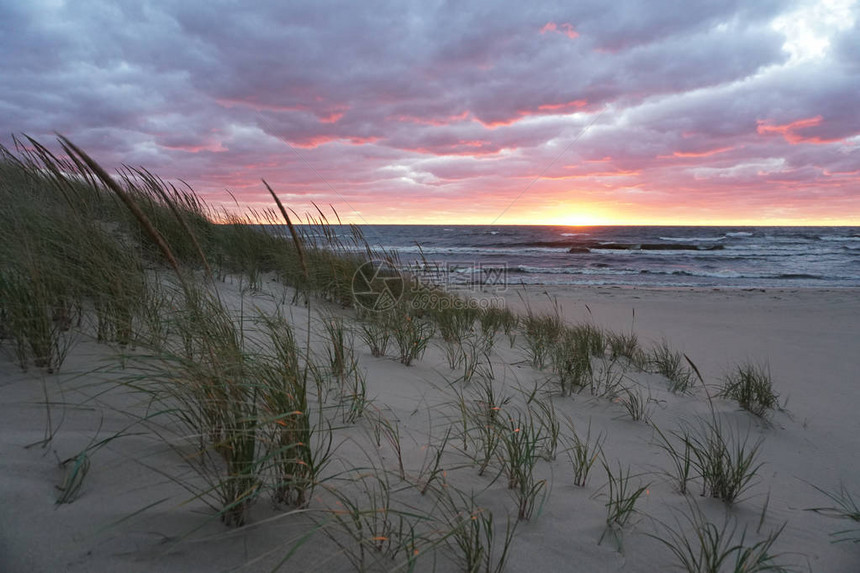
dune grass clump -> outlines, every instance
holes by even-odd
[[[60,368],[73,342],[73,338],[69,332],[69,322],[74,315],[72,310],[63,301],[62,290],[56,291],[51,284],[40,279],[37,271],[26,276],[17,270],[3,269],[0,274],[0,338],[14,338],[15,352],[20,367],[25,371],[31,362],[36,368],[44,368],[50,373]]]
[[[465,301],[459,300],[450,295],[434,295],[435,305],[430,307],[428,314],[435,324],[441,339],[440,344],[445,353],[449,367],[453,370],[461,367],[467,358],[464,346],[465,341],[475,334],[475,322],[479,314],[479,308],[458,304]]]
[[[490,355],[492,347],[492,339],[488,337],[482,332],[471,332],[461,340],[459,344],[462,370],[462,374],[457,380],[465,384],[472,381],[476,377],[488,380],[492,380],[494,376]]]
[[[459,380],[467,384],[475,375],[493,377],[489,354],[493,347],[496,330],[485,328],[481,309],[473,300],[460,298],[448,293],[437,293],[433,292],[426,296],[419,295],[420,299],[427,298],[430,302],[425,313],[435,324],[441,339],[439,343],[445,354],[448,365],[453,371],[462,367],[463,373]],[[482,322],[479,326],[477,323],[480,318]]]
[[[301,354],[290,326],[280,312],[270,316],[261,315],[255,324],[254,339],[247,339],[241,326],[247,321],[234,316],[218,299],[203,291],[190,290],[183,309],[172,319],[175,332],[162,347],[148,349],[151,353],[134,357],[134,374],[128,374],[126,385],[147,395],[153,405],[146,423],[183,457],[196,478],[167,476],[212,507],[227,526],[242,526],[246,521],[252,504],[267,491],[275,503],[301,508],[306,506],[332,456],[332,434],[330,425],[321,417],[316,421],[309,390],[320,385],[324,370]]]
[[[54,156],[33,154],[20,161],[0,145],[0,201],[5,207],[0,213],[0,335],[14,339],[17,358],[22,369],[31,364],[53,371],[59,368],[75,338],[76,330],[88,333],[92,321],[99,341],[117,343],[121,346],[132,345],[145,289],[144,253],[135,243],[114,230],[119,213],[108,207],[111,200],[100,187],[88,186],[77,180],[70,181],[52,173],[61,168]]]
[[[651,371],[664,376],[669,382],[669,390],[674,393],[686,393],[690,391],[695,380],[693,370],[685,364],[685,358],[683,354],[672,350],[667,341],[663,340],[652,349],[648,362]]]
[[[592,369],[592,373],[588,380],[588,387],[592,396],[598,397],[614,401],[625,391],[624,384],[624,379],[626,375],[626,370],[623,364],[608,357],[603,357],[597,361],[597,366]]]
[[[590,323],[583,323],[571,327],[574,333],[574,336],[583,340],[583,344],[587,349],[590,355],[599,358],[605,357],[608,344],[608,338],[605,332],[600,328]]]
[[[537,479],[535,472],[537,462],[543,458],[542,451],[547,438],[541,425],[536,423],[530,411],[526,413],[518,412],[508,416],[507,422],[498,430],[501,442],[500,460],[508,480],[508,488],[512,490],[517,504],[517,515],[519,520],[530,520],[538,503],[538,497],[544,492],[543,499],[546,498],[546,480]]]
[[[368,347],[373,357],[381,357],[385,356],[393,335],[393,329],[392,322],[395,318],[394,312],[386,311],[370,311],[359,314],[359,335],[361,339]]]
[[[839,530],[831,534],[834,538],[835,542],[851,542],[860,544],[860,505],[843,483],[837,491],[826,491],[820,488],[816,487],[817,490],[826,496],[835,504],[834,506],[813,508],[810,510],[820,514],[838,519],[847,520],[854,523],[854,527]]]
[[[709,495],[731,505],[752,485],[763,463],[758,460],[762,440],[750,441],[749,430],[742,436],[739,430],[725,427],[720,419],[716,418],[710,421],[704,422],[696,429],[689,433],[689,440],[692,450],[694,467],[702,481],[702,495]]]
[[[280,312],[272,316],[260,316],[267,340],[263,349],[267,351],[254,356],[257,367],[257,382],[262,406],[261,425],[265,436],[263,464],[270,477],[270,485],[274,502],[297,507],[306,506],[316,486],[320,483],[322,471],[332,459],[332,430],[321,418],[315,423],[312,418],[309,388],[319,377],[318,368],[305,356],[304,364],[292,329]]]
[[[354,346],[354,338],[352,330],[347,325],[343,317],[331,315],[323,317],[322,320],[329,366],[331,374],[336,380],[342,384],[347,375],[354,360],[353,352]]]
[[[676,526],[662,524],[661,535],[647,534],[670,550],[678,567],[688,573],[722,573],[728,571],[739,573],[785,572],[792,570],[789,566],[780,562],[782,555],[773,552],[773,547],[785,528],[785,524],[755,541],[751,539],[746,528],[740,529],[736,520],[727,515],[721,526],[711,522],[693,502],[689,502],[690,512],[681,519],[676,518]]]
[[[561,440],[561,425],[553,403],[551,399],[543,399],[537,396],[529,397],[528,403],[529,410],[537,421],[540,427],[540,431],[545,437],[541,449],[540,456],[547,461],[554,461],[557,456],[558,450]]]
[[[449,487],[443,492],[442,505],[446,527],[449,532],[445,537],[453,560],[462,571],[478,573],[500,573],[504,570],[519,520],[507,520],[504,535],[499,535],[492,512],[485,508],[479,506],[473,495],[468,497],[458,491],[452,492]],[[454,499],[454,492],[458,495],[460,499]]]
[[[659,447],[666,453],[672,463],[672,469],[669,473],[680,493],[686,493],[692,480],[697,479],[701,481],[703,495],[707,495],[721,500],[728,504],[736,502],[753,484],[763,463],[758,460],[762,439],[752,441],[748,430],[743,435],[739,429],[727,427],[719,418],[715,417],[708,421],[700,421],[698,426],[683,424],[679,429],[666,433],[655,427]]]
[[[496,453],[502,441],[500,429],[504,426],[502,422],[507,408],[511,401],[511,397],[496,392],[492,379],[480,379],[477,384],[470,386],[468,390],[455,390],[457,397],[457,406],[461,416],[463,450],[469,454],[479,469],[477,475],[482,475],[496,458]]]
[[[649,422],[653,406],[650,392],[638,386],[634,388],[628,388],[623,391],[621,396],[618,400],[633,421],[640,421]]]
[[[641,350],[638,337],[634,332],[627,333],[623,332],[619,333],[608,331],[605,334],[606,342],[610,355],[614,359],[625,358],[634,363],[636,362],[638,354]]]
[[[224,523],[231,526],[244,525],[250,507],[262,489],[262,470],[258,456],[260,431],[259,404],[259,387],[255,375],[255,366],[243,350],[242,336],[233,320],[219,302],[202,293],[195,293],[186,303],[186,307],[177,318],[180,340],[168,347],[157,349],[152,358],[142,357],[137,365],[138,373],[127,382],[131,388],[144,392],[160,407],[159,413],[173,421],[154,431],[179,433],[179,440],[165,437],[165,441],[178,450],[200,479],[201,484],[185,480],[181,484],[216,510]]]
[[[423,524],[430,521],[429,515],[399,502],[385,472],[378,471],[350,476],[350,483],[342,488],[327,488],[335,501],[332,507],[324,511],[320,527],[326,536],[335,543],[356,571],[381,570],[414,570],[418,559],[424,556],[426,547],[434,546],[434,541],[424,533]]]
[[[423,355],[434,332],[434,327],[432,323],[417,316],[414,312],[402,307],[396,311],[391,323],[393,337],[398,347],[400,362],[408,367],[414,359],[418,359]]]
[[[353,424],[363,417],[372,403],[372,400],[368,398],[367,391],[366,373],[359,368],[358,361],[353,358],[348,369],[348,375],[341,385],[340,406],[342,410],[342,419],[344,423]]]
[[[443,457],[450,440],[452,431],[450,426],[446,432],[443,438],[435,445],[431,443],[427,444],[427,454],[418,473],[418,481],[420,494],[425,496],[432,486],[438,482],[444,488],[446,472],[442,464]]]
[[[616,358],[609,357],[606,352],[608,338],[602,330],[591,324],[582,324],[569,327],[563,327],[552,345],[550,355],[553,371],[562,395],[578,393],[587,388],[592,395],[614,399],[620,390],[624,372]]]
[[[557,340],[564,333],[564,325],[559,308],[555,305],[554,312],[546,314],[535,314],[529,309],[526,316],[520,321],[524,331],[524,335],[527,354],[533,366],[543,370]]]
[[[602,454],[602,444],[604,440],[604,434],[599,434],[592,440],[591,426],[590,421],[585,437],[581,437],[576,431],[572,421],[568,419],[567,423],[570,433],[567,442],[566,452],[572,466],[573,484],[579,487],[586,487],[590,471]]]
[[[737,401],[740,407],[756,416],[764,418],[771,411],[778,408],[778,395],[774,392],[771,376],[767,366],[750,363],[745,363],[735,367],[733,371],[725,376],[723,384],[717,396]]]
[[[557,339],[551,347],[550,356],[553,370],[562,396],[578,392],[589,384],[593,375],[590,341],[588,337],[582,335],[582,331],[575,329],[565,328],[560,331]]]
[[[613,472],[609,464],[604,459],[603,464],[608,478],[606,507],[607,511],[606,528],[601,536],[599,543],[601,543],[607,533],[611,533],[621,549],[621,532],[635,512],[635,506],[640,497],[648,491],[649,484],[633,484],[631,480],[635,476],[631,476],[629,468],[625,471],[619,462],[617,474]]]
[[[665,452],[672,463],[672,469],[666,473],[673,481],[679,493],[686,494],[688,490],[688,485],[693,476],[694,462],[693,454],[694,448],[690,429],[685,427],[666,433],[654,425],[654,430],[658,438],[657,446]]]
[[[519,323],[519,319],[509,308],[501,308],[494,306],[489,306],[481,312],[479,320],[480,320],[481,330],[488,339],[493,340],[498,332],[502,332],[511,340],[511,346],[513,346],[515,338],[515,330]]]
[[[469,305],[466,301],[457,299],[450,295],[436,297],[436,303],[430,310],[430,317],[435,323],[439,334],[444,341],[457,341],[473,331],[475,323],[480,315],[480,309],[476,306]]]

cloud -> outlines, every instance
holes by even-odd
[[[790,185],[794,203],[805,184],[823,206],[832,196],[841,216],[860,218],[855,172],[860,152],[858,6],[839,2],[705,2],[678,8],[676,2],[544,2],[525,6],[515,2],[439,3],[263,2],[250,7],[225,0],[118,4],[107,0],[0,2],[0,134],[25,132],[44,140],[61,131],[108,165],[141,164],[169,178],[184,178],[216,201],[226,201],[225,187],[250,203],[268,201],[258,181],[262,176],[302,206],[306,197],[346,205],[370,218],[456,217],[466,212],[489,219],[536,178],[525,199],[509,212],[520,222],[577,199],[618,205],[619,213],[659,213],[662,208],[696,217],[717,212],[728,218],[738,204],[780,203]],[[846,211],[843,202],[855,197],[858,204]]]

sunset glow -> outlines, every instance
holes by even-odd
[[[0,143],[11,145],[8,134],[22,132],[47,142],[58,131],[91,152],[104,166],[141,165],[167,179],[187,181],[214,206],[236,209],[228,190],[247,208],[270,207],[270,199],[260,180],[265,177],[289,207],[301,213],[330,204],[346,222],[364,223],[619,225],[625,224],[860,225],[860,65],[860,2],[826,0],[815,2],[692,6],[684,11],[642,3],[625,3],[596,11],[583,4],[549,4],[527,12],[520,4],[432,8],[421,3],[378,6],[305,4],[249,9],[222,6],[216,19],[192,3],[150,2],[145,9],[87,10],[64,3],[36,1],[2,6],[0,18],[5,23],[0,64]]]

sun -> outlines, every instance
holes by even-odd
[[[608,210],[599,206],[585,206],[568,207],[558,209],[558,215],[546,217],[546,224],[576,227],[585,227],[607,225],[613,225],[617,219],[617,214],[612,213]]]
[[[576,213],[564,217],[559,223],[565,226],[578,227],[584,227],[602,225],[606,225],[607,221],[604,217],[592,214],[584,213]]]

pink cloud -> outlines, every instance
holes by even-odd
[[[730,151],[736,148],[734,146],[727,146],[698,152],[690,151],[676,151],[669,155],[659,155],[657,159],[676,158],[702,158],[709,157]]]
[[[541,176],[541,180],[552,180],[556,181],[563,180],[575,180],[595,178],[614,177],[634,177],[639,176],[643,173],[638,170],[620,170],[616,171],[600,171],[578,174],[546,175]],[[535,174],[528,174],[517,177],[519,178],[530,179],[535,178]]]
[[[306,111],[307,107],[294,105],[281,105],[258,102],[248,98],[242,99],[216,98],[216,103],[221,106],[226,108],[243,107],[250,108],[256,111],[272,111],[276,112],[293,111]]]
[[[821,144],[825,144],[839,142],[845,138],[833,138],[823,137],[816,135],[806,135],[797,132],[802,130],[806,130],[817,127],[822,127],[822,116],[819,115],[814,117],[802,119],[786,124],[778,124],[772,123],[772,120],[757,120],[757,133],[762,135],[779,134],[783,136],[788,143],[793,144],[804,143]]]
[[[583,99],[579,99],[564,103],[552,104],[545,104],[538,106],[537,110],[540,111],[553,112],[568,113],[582,108],[587,105],[587,100]],[[519,113],[529,114],[529,111],[524,111]]]
[[[321,96],[313,96],[314,105],[308,105],[300,103],[294,104],[276,104],[258,101],[254,98],[233,99],[216,98],[217,104],[228,109],[238,107],[248,108],[260,112],[273,112],[277,113],[292,112],[302,112],[314,114],[322,124],[333,124],[338,122],[351,107],[347,105],[334,105],[326,104]]]
[[[458,114],[437,118],[432,117],[427,118],[411,115],[403,115],[389,116],[387,119],[399,122],[410,123],[439,127],[446,126],[467,120],[471,113],[467,110]]]
[[[160,147],[167,149],[192,153],[198,153],[206,151],[216,153],[228,152],[227,148],[223,147],[221,141],[199,145],[172,145],[160,144]]]
[[[552,32],[562,33],[572,40],[580,36],[578,33],[570,23],[563,23],[559,25],[554,22],[550,21],[543,26],[540,30],[541,34]]]
[[[344,116],[344,112],[331,112],[326,115],[320,117],[320,122],[326,124],[332,124],[336,123]]]
[[[427,146],[403,147],[404,151],[410,151],[423,154],[428,154],[438,156],[471,156],[476,157],[481,156],[494,155],[499,153],[506,148],[487,140],[459,140],[454,142]]]
[[[302,139],[289,141],[291,146],[303,149],[314,149],[331,142],[341,142],[353,145],[362,145],[376,143],[381,138],[375,137],[359,137],[355,136],[349,137],[332,136],[324,135],[318,135],[316,136],[310,136]]]
[[[526,108],[517,109],[512,117],[501,119],[489,120],[475,119],[483,126],[490,129],[512,125],[521,120],[527,117],[535,116],[558,115],[569,114],[584,109],[588,104],[587,100],[583,99],[579,99],[566,102],[546,104],[541,104],[532,109]]]

